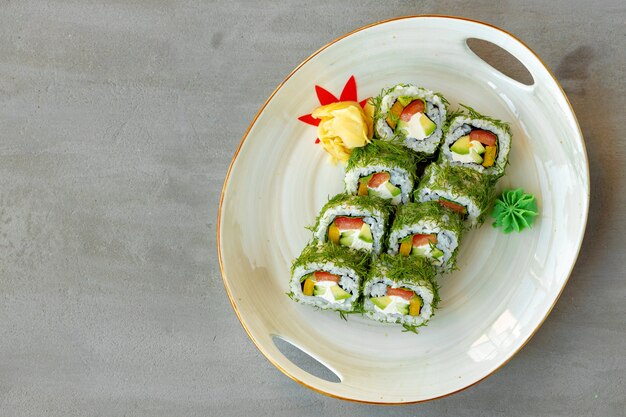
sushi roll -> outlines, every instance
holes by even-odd
[[[467,106],[470,115],[461,114],[451,119],[446,132],[440,155],[440,162],[458,166],[468,167],[480,173],[498,178],[504,175],[511,144],[511,136],[509,124],[482,115]]]
[[[393,205],[404,204],[409,201],[416,179],[416,161],[414,156],[398,143],[379,141],[375,141],[364,147],[355,148],[346,166],[346,172],[344,180],[346,194],[366,196],[367,195],[380,197],[389,200]]]
[[[402,140],[405,146],[425,156],[432,156],[437,151],[442,139],[442,131],[447,117],[447,100],[441,95],[430,90],[409,84],[401,84],[384,91],[375,100],[374,128],[377,135],[380,139],[387,140],[397,137]]]
[[[353,311],[358,305],[361,285],[366,275],[369,258],[368,253],[357,251],[352,251],[346,248],[328,243],[321,246],[314,243],[308,245],[294,262],[291,269],[290,291],[289,296],[294,300],[301,303],[318,307],[322,309],[329,309],[347,312]]]
[[[419,257],[406,257],[383,254],[373,263],[369,274],[365,281],[363,288],[363,309],[367,317],[382,322],[399,323],[410,329],[424,325],[433,315],[439,301],[438,288],[435,279],[435,269],[426,259]]]
[[[386,229],[388,228],[389,217],[391,210],[391,205],[382,198],[370,196],[355,196],[344,194],[338,194],[329,200],[322,209],[313,228],[315,238],[321,244],[329,241],[334,244],[377,254],[381,253]]]
[[[422,202],[431,201],[436,201],[441,205],[458,213],[473,227],[483,223],[485,217],[492,204],[495,197],[494,179],[489,176],[483,175],[473,169],[465,167],[448,165],[431,164],[426,169],[418,187],[414,193],[414,200]]]
[[[421,256],[427,259],[442,272],[448,271],[454,267],[458,248],[463,229],[463,221],[459,215],[444,208],[437,201],[410,203],[398,208],[389,236],[388,253],[392,255],[400,254],[402,256]]]

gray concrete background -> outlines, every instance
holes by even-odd
[[[623,267],[625,223],[625,75],[626,7],[623,1],[501,1],[347,2],[301,1],[278,5],[269,2],[153,1],[0,1],[0,416],[219,416],[265,415],[394,416],[626,416],[626,280]],[[576,109],[586,140],[592,176],[592,199],[589,223],[581,256],[560,301],[536,336],[508,365],[482,383],[456,395],[421,405],[382,407],[354,404],[324,397],[298,385],[276,370],[254,347],[237,320],[224,291],[217,261],[215,233],[218,200],[228,164],[251,119],[270,93],[299,62],[330,40],[365,24],[391,17],[423,13],[462,15],[501,26],[527,42],[556,73]]]

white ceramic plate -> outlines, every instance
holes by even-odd
[[[254,119],[234,158],[224,185],[218,220],[218,249],[225,287],[241,323],[262,353],[287,376],[319,392],[344,399],[377,403],[418,402],[444,396],[467,387],[488,376],[510,359],[529,339],[545,319],[561,293],[576,260],[585,229],[589,198],[588,165],[582,135],[567,99],[551,73],[528,47],[511,35],[493,26],[460,18],[436,16],[417,16],[391,20],[362,28],[327,45],[301,64],[277,89]],[[520,187],[537,196],[541,213],[532,230],[507,236],[487,225],[466,235],[459,254],[459,271],[441,280],[441,308],[419,335],[401,332],[399,327],[377,323],[355,316],[343,322],[336,313],[318,311],[291,301],[287,296],[290,264],[311,237],[305,226],[311,224],[327,197],[342,191],[342,168],[329,165],[321,148],[313,143],[317,131],[296,119],[318,106],[313,87],[317,83],[337,95],[350,75],[355,74],[360,99],[377,94],[381,88],[403,82],[415,83],[445,94],[453,108],[460,102],[469,104],[481,112],[511,123],[514,140],[506,176],[499,182],[499,188]],[[475,55],[465,43],[468,38],[484,39],[506,49],[527,67],[535,82],[530,87],[506,77]],[[273,343],[273,336],[279,336],[323,363],[342,381],[330,382],[307,373],[288,360]]]

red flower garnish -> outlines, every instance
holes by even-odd
[[[334,95],[323,88],[317,85],[316,84],[315,88],[318,99],[321,105],[325,105],[334,103],[340,101]]]
[[[358,101],[357,88],[355,77],[352,75],[344,86],[339,98],[334,95],[319,85],[315,85],[316,94],[319,102],[322,106],[338,102],[353,101]],[[320,120],[313,117],[311,113],[301,116],[297,119],[312,126],[319,126]],[[363,109],[368,99],[367,98],[359,102],[359,104]],[[315,143],[320,143],[319,139],[316,139]]]

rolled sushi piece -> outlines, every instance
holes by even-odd
[[[322,209],[313,228],[315,238],[321,244],[328,241],[334,244],[377,254],[381,253],[392,207],[387,201],[381,198],[372,196],[356,196],[344,194],[338,194],[329,200]]]
[[[394,205],[408,203],[416,180],[416,160],[413,153],[409,152],[398,142],[374,141],[366,146],[354,149],[346,167],[346,172],[344,180],[346,194],[365,196],[376,196],[388,200]]]
[[[380,139],[387,140],[394,138],[399,138],[405,146],[425,156],[432,156],[438,149],[442,139],[443,129],[447,115],[447,101],[442,95],[427,89],[408,84],[400,84],[387,90],[383,90],[380,96],[375,99],[374,129]]]
[[[468,115],[461,113],[451,119],[446,132],[440,154],[440,162],[447,163],[452,165],[468,167],[480,173],[498,178],[504,175],[511,146],[511,137],[510,128],[507,123],[482,115],[469,107],[464,106],[468,111]]]
[[[445,272],[454,268],[459,244],[463,230],[463,221],[458,214],[447,209],[437,202],[433,201],[409,203],[398,208],[389,236],[388,253],[392,255],[400,254],[402,256],[418,256],[426,258],[440,271]]]
[[[425,258],[394,256],[383,254],[373,262],[363,287],[363,309],[367,317],[382,322],[399,323],[410,330],[423,325],[432,317],[439,301],[438,288],[435,279],[435,269]]]
[[[302,252],[292,265],[289,296],[294,300],[303,304],[311,305],[324,309],[329,309],[346,312],[354,311],[359,305],[360,289],[367,272],[369,257],[367,253],[358,251],[352,251],[346,248],[328,243],[321,245],[312,242]]]
[[[414,193],[414,200],[422,202],[435,201],[441,205],[457,213],[472,227],[482,224],[486,215],[493,203],[495,196],[494,178],[484,175],[470,168],[450,165],[431,164],[426,169],[418,187]]]

